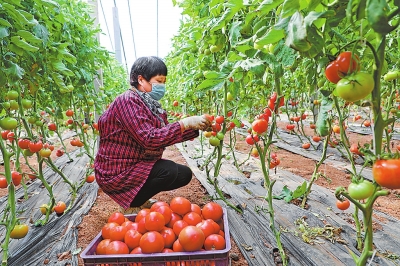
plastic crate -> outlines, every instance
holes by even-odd
[[[100,232],[85,249],[80,255],[83,260],[85,266],[166,266],[229,266],[229,251],[231,248],[230,237],[226,210],[224,207],[223,212],[224,229],[226,244],[226,248],[222,250],[203,251],[191,252],[158,253],[147,254],[107,255],[95,255],[95,251],[98,244],[103,239]],[[133,222],[136,216],[136,215],[127,215],[125,216]]]

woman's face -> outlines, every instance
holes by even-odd
[[[162,75],[153,76],[148,82],[143,76],[139,75],[138,77],[138,81],[139,85],[138,86],[138,90],[144,92],[148,92],[152,91],[152,84],[155,83],[164,83],[165,85],[166,80],[166,76]]]

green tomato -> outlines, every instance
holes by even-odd
[[[387,81],[391,81],[395,79],[400,78],[400,71],[396,70],[397,71],[391,71],[384,75],[384,80]]]
[[[218,146],[220,145],[220,141],[217,137],[213,136],[214,137],[209,138],[209,141],[210,145],[214,146]]]
[[[89,106],[93,106],[94,104],[94,100],[93,99],[89,99],[88,98],[87,103]]]
[[[38,127],[42,127],[44,123],[42,122],[44,121],[39,120],[35,122],[35,125]]]
[[[222,46],[213,45],[211,46],[210,47],[210,52],[213,53],[219,52],[222,48]]]
[[[227,94],[227,101],[232,101],[234,99],[233,95],[229,92]]]
[[[224,138],[224,134],[222,132],[218,132],[216,136],[219,140],[223,140]]]
[[[37,119],[35,118],[37,117],[32,116],[28,118],[28,123],[33,124],[35,124]]]
[[[0,127],[4,129],[5,130],[12,130],[16,128],[18,124],[18,123],[17,119],[9,117],[6,117],[0,120]]]
[[[19,109],[19,105],[17,101],[15,100],[11,100],[9,101],[10,105],[10,110],[17,110]]]
[[[22,98],[21,103],[24,109],[28,109],[32,107],[33,103],[31,100],[27,99],[23,99]]]
[[[10,102],[6,102],[2,103],[4,109],[10,109],[11,105]]]
[[[28,149],[24,149],[23,152],[24,155],[28,157],[33,155],[35,153],[32,152]]]
[[[372,183],[366,180],[363,181],[359,183],[351,183],[348,187],[348,192],[351,197],[357,200],[362,200],[366,199],[372,195],[374,191],[374,187]]]
[[[206,48],[203,53],[206,55],[210,55],[211,53],[210,49]]]
[[[11,90],[7,92],[6,96],[8,99],[9,100],[14,100],[18,99],[19,94],[18,92],[14,90]]]
[[[374,87],[374,79],[372,75],[368,73],[364,72],[357,72],[357,73],[342,79],[337,83],[335,91],[337,95],[346,101],[351,102],[355,102],[364,98],[370,94]]]

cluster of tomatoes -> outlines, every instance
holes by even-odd
[[[149,208],[140,210],[136,216],[132,216],[135,220],[130,220],[119,212],[112,213],[101,231],[102,239],[98,244],[96,248],[96,255],[131,254],[165,253],[180,252],[186,252],[216,250],[223,250],[226,246],[224,231],[223,214],[223,208],[218,204],[214,202],[210,202],[206,204],[202,208],[183,197],[175,197],[169,203],[161,201],[155,203]]]
[[[232,111],[228,111],[227,114],[227,119],[222,115],[217,116],[205,114],[208,120],[212,122],[212,124],[210,130],[204,131],[203,135],[207,138],[209,139],[209,144],[212,146],[219,146],[224,138],[225,136],[224,132],[222,131],[223,125],[225,122],[226,124],[226,131],[229,131],[235,128],[236,126],[235,122],[231,121],[230,118],[232,117],[233,113]],[[240,123],[240,127],[244,127],[244,123]]]
[[[350,51],[341,52],[335,61],[330,62],[325,71],[325,75],[328,80],[336,85],[335,94],[343,99],[348,102],[355,102],[360,100],[364,98],[371,93],[374,87],[375,82],[372,74],[366,72],[360,71],[360,60],[358,56]]]

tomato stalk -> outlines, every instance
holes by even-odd
[[[63,148],[69,159],[69,162],[73,162],[73,160],[70,155],[67,151],[67,149],[62,137],[59,131],[58,130],[57,128],[56,131],[55,131],[57,135],[60,140],[61,144],[63,147]]]
[[[55,200],[52,188],[53,187],[49,185],[47,181],[44,177],[43,172],[43,159],[42,159],[40,160],[39,161],[38,169],[38,173],[37,177],[42,183],[48,192],[49,193],[50,201],[49,209],[46,213],[46,216],[44,220],[39,220],[35,222],[35,226],[44,225],[48,222],[49,218],[50,212],[49,210],[51,210],[55,204]]]
[[[2,261],[2,266],[6,266],[8,258],[8,248],[10,237],[11,232],[16,224],[17,220],[16,215],[16,206],[15,191],[15,187],[12,181],[10,160],[14,153],[8,151],[3,141],[0,141],[0,147],[3,158],[4,163],[5,175],[8,185],[8,191],[7,204],[8,208],[7,207],[4,214],[6,218],[5,217],[6,229],[6,233],[3,244],[1,246],[3,250]],[[7,208],[10,215],[7,217],[6,215]]]
[[[318,174],[319,167],[322,165],[326,158],[328,144],[329,142],[329,137],[327,136],[324,141],[323,150],[321,158],[318,162],[315,167],[311,178],[309,183],[308,184],[306,191],[303,196],[301,207],[302,208],[304,209],[308,198],[308,196],[311,192],[311,190],[313,183],[317,180],[319,175]]]

